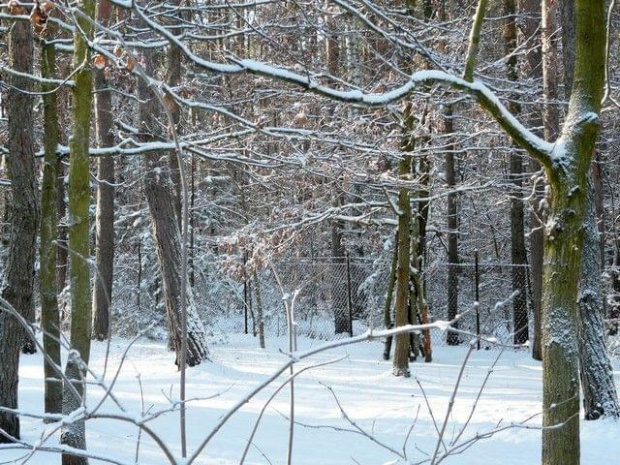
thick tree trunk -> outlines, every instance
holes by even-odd
[[[109,338],[110,326],[110,307],[112,296],[114,250],[114,197],[115,165],[113,156],[99,157],[97,163],[98,167],[97,174],[98,183],[97,192],[96,237],[96,250],[95,254],[96,274],[94,282],[93,301],[93,325],[92,338],[102,340]],[[94,74],[96,92],[95,97],[95,110],[97,146],[102,147],[109,147],[114,145],[112,102],[112,93],[107,89],[108,83],[103,69],[95,69]],[[106,27],[109,23],[112,7],[108,0],[103,0],[98,3],[98,22]]]
[[[7,158],[8,171],[12,186],[11,219],[11,243],[3,282],[0,291],[3,298],[20,314],[29,321],[34,321],[34,306],[33,297],[37,227],[39,216],[38,194],[35,167],[33,136],[33,96],[18,90],[33,91],[32,80],[15,75],[7,77],[12,86],[7,92],[9,151]],[[24,343],[25,332],[17,320],[5,310],[0,312],[0,406],[17,409],[19,357],[20,346]],[[10,67],[17,71],[30,74],[33,70],[33,40],[30,22],[16,21],[10,25],[9,44]],[[20,438],[19,418],[15,415],[0,411],[0,429],[15,438]],[[28,337],[25,348],[35,349],[32,342]],[[0,443],[10,441],[5,435],[0,434]]]
[[[60,322],[57,296],[58,292],[57,279],[57,247],[56,243],[58,223],[57,212],[57,180],[60,163],[57,155],[58,135],[59,130],[56,92],[50,92],[43,95],[44,117],[44,162],[42,188],[40,255],[41,326],[44,333],[43,344],[45,351],[57,367],[61,367],[60,346]],[[62,383],[55,367],[46,361],[44,365],[45,385],[45,413],[60,413],[62,406]],[[42,49],[42,77],[55,79],[56,71],[55,45],[44,42]],[[43,90],[52,91],[54,86],[45,86]]]
[[[83,65],[90,62],[90,53],[87,40],[92,40],[94,33],[94,27],[91,22],[95,19],[95,0],[80,0],[77,5],[86,17],[77,20],[81,31],[74,34],[74,46],[73,67],[80,70],[75,75],[75,85],[73,89],[73,116],[70,142],[69,193],[69,249],[70,253],[69,272],[71,283],[71,345],[74,352],[67,362],[66,375],[69,380],[73,380],[81,398],[77,397],[66,385],[63,392],[63,414],[68,415],[81,405],[85,390],[86,365],[89,363],[91,327],[90,250],[90,224],[89,217],[90,195],[89,150],[92,101],[92,74],[90,66]],[[73,448],[86,449],[85,428],[84,420],[67,424],[63,429],[60,442]],[[62,459],[63,465],[82,465],[88,463],[87,459],[78,457],[65,453]]]
[[[171,180],[168,158],[157,153],[144,156],[145,172],[144,190],[152,219],[152,233],[162,277],[164,299],[170,332],[170,341],[176,353],[176,364],[180,366],[182,350],[182,318],[181,291],[182,279],[188,279],[182,275],[182,242],[174,201],[173,184]],[[187,328],[187,347],[185,361],[190,366],[194,366],[209,358],[204,327],[196,311],[190,286],[186,294]],[[143,80],[139,78],[138,91],[141,102],[139,109],[139,122],[145,142],[151,140],[155,131],[154,122],[157,111],[156,98]],[[151,73],[153,69],[151,58],[145,53],[145,67],[147,73]]]
[[[589,420],[594,420],[606,415],[616,417],[620,414],[612,367],[607,350],[605,333],[602,320],[604,309],[600,279],[602,268],[603,247],[597,219],[602,210],[596,196],[600,193],[600,168],[594,162],[591,167],[591,174],[587,189],[586,215],[584,225],[584,240],[579,284],[580,288],[579,303],[580,320],[578,341],[580,362],[579,366],[585,416]],[[574,80],[575,62],[577,41],[574,19],[574,2],[561,2],[561,13],[565,93],[567,100],[571,97]]]
[[[578,179],[574,177],[553,183],[552,204],[545,245],[545,266],[543,282],[543,367],[543,426],[547,428],[543,432],[543,465],[567,465],[579,463],[579,383],[577,342],[578,320],[578,311],[576,301],[582,242],[583,242],[582,221],[585,211],[585,194],[569,195],[570,190],[585,185],[585,179]]]
[[[591,181],[588,187],[586,206],[586,216],[584,224],[584,239],[580,278],[579,309],[580,314],[579,339],[580,372],[583,397],[583,403],[586,420],[592,420],[607,416],[616,417],[620,416],[620,409],[613,374],[613,367],[606,348],[606,339],[603,320],[601,277],[600,272],[601,268],[599,248],[599,233],[596,221],[594,188]]]
[[[566,119],[561,136],[556,142],[547,173],[551,189],[551,213],[546,236],[543,308],[543,441],[542,465],[579,465],[579,379],[577,346],[579,318],[577,295],[583,244],[583,224],[586,208],[586,194],[591,159],[598,133],[598,119],[603,91],[605,63],[605,25],[601,20],[605,17],[605,0],[576,0],[575,9],[577,46],[573,90]]]

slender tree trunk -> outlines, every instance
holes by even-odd
[[[509,160],[511,181],[515,191],[511,197],[510,204],[511,238],[511,265],[512,289],[519,292],[513,300],[513,342],[518,345],[526,343],[529,339],[529,322],[527,304],[526,268],[527,258],[525,243],[524,211],[522,198],[522,184],[523,164],[521,156],[514,147],[510,153]],[[516,0],[504,0],[504,16],[508,18],[504,28],[504,34],[506,54],[510,56],[507,61],[507,74],[509,80],[516,83],[518,79],[516,47],[517,49]],[[513,115],[520,112],[520,108],[514,97],[509,104],[509,109]]]
[[[174,186],[174,206],[179,225],[179,229],[182,229],[182,220],[183,216],[182,211],[182,189],[181,176],[179,164],[180,161],[174,151],[169,154],[170,176]],[[166,50],[167,84],[173,88],[179,85],[181,81],[181,52],[178,46],[170,45]],[[175,126],[175,130],[180,131],[180,126],[179,124],[180,118],[179,106],[175,105],[171,105],[172,113]],[[181,5],[182,0],[173,0],[169,2],[177,7]],[[168,129],[172,132],[172,127]]]
[[[543,117],[544,136],[546,140],[555,140],[559,132],[559,115],[557,82],[558,78],[558,65],[559,55],[557,43],[558,39],[556,33],[558,28],[557,17],[557,0],[544,0],[542,6],[542,30],[541,34],[542,52],[542,66],[544,103]],[[542,257],[533,262],[533,269],[535,288],[535,292],[539,291],[537,284],[543,285],[542,275],[538,277],[539,267],[542,263]],[[535,341],[542,341],[542,316],[537,322],[535,329],[536,334]],[[536,346],[533,353],[535,359],[542,360],[543,351],[541,345],[539,354]],[[542,223],[547,219],[541,211],[537,220]],[[542,291],[540,295],[542,306]]]
[[[558,87],[557,83],[558,77],[558,64],[559,56],[556,33],[558,28],[557,19],[557,0],[543,0],[542,9],[542,49],[543,91],[545,103],[543,115],[544,131],[544,136],[546,140],[554,140],[559,134]]]
[[[33,140],[33,96],[19,90],[33,91],[32,81],[24,77],[12,75],[7,78],[12,86],[7,92],[9,151],[7,162],[12,191],[11,214],[11,241],[4,279],[0,288],[1,295],[17,312],[29,321],[34,319],[33,289],[34,285],[36,240],[39,211]],[[0,405],[9,408],[17,409],[19,357],[20,346],[24,343],[25,332],[17,320],[3,309],[0,313]],[[16,21],[10,25],[11,31],[8,38],[10,67],[25,74],[31,74],[33,70],[33,39],[30,22]],[[15,415],[0,411],[0,429],[14,438],[20,438],[19,418]],[[0,442],[11,442],[10,438],[0,433]],[[26,349],[33,342],[29,339],[26,342]]]
[[[542,178],[537,180],[530,216],[530,255],[529,259],[531,283],[531,296],[533,323],[533,333],[530,338],[532,349],[532,357],[537,360],[542,360],[541,333],[542,278],[544,243],[544,233],[545,213],[543,208],[544,204],[544,183]],[[523,31],[524,39],[530,41],[530,45],[527,50],[525,59],[527,66],[526,75],[529,80],[537,80],[542,79],[542,53],[540,44],[541,4],[540,0],[520,0],[519,9],[523,17]],[[534,127],[543,127],[542,114],[537,107],[531,118],[530,125]],[[530,159],[530,171],[535,173],[541,170],[540,164],[535,159]]]
[[[390,268],[390,274],[388,280],[388,288],[386,294],[386,298],[383,315],[384,319],[384,325],[387,330],[393,327],[392,318],[392,305],[394,292],[396,284],[396,277],[398,258],[398,233],[396,233],[392,261]],[[383,360],[389,360],[393,338],[392,336],[388,336],[385,341],[383,355]]]
[[[459,272],[458,265],[459,261],[458,246],[458,204],[457,193],[454,191],[456,184],[455,148],[453,144],[449,144],[445,158],[445,168],[446,184],[449,191],[447,201],[448,250],[447,279],[448,285],[447,294],[448,321],[453,321],[458,313],[458,278]],[[452,106],[447,106],[444,115],[444,134],[448,135],[454,133]],[[457,333],[452,331],[448,331],[447,338],[448,345],[459,345],[459,338]],[[453,325],[458,328],[458,323]]]
[[[60,322],[57,296],[58,292],[57,279],[57,248],[56,244],[58,223],[57,210],[57,181],[60,162],[57,155],[58,138],[59,128],[58,124],[57,95],[53,90],[53,86],[47,85],[42,88],[50,93],[43,94],[44,116],[44,165],[43,169],[40,246],[40,284],[41,306],[41,324],[43,332],[43,345],[46,353],[57,367],[61,367],[60,346]],[[55,368],[45,360],[44,366],[45,384],[45,413],[60,413],[62,406],[62,382]],[[55,45],[45,42],[42,47],[42,76],[51,79],[56,78],[56,68]]]
[[[180,366],[182,346],[181,281],[186,277],[182,276],[182,241],[174,203],[174,194],[167,157],[156,153],[146,155],[144,159],[146,175],[145,173],[144,190],[152,219],[152,233],[162,277],[163,293],[170,331],[170,341],[176,353],[176,364]],[[189,366],[194,366],[209,358],[204,327],[197,313],[190,286],[186,294],[187,324],[187,340],[186,361]],[[156,134],[155,117],[158,113],[157,101],[154,95],[142,79],[138,81],[138,92],[141,102],[138,117],[144,141],[152,140],[152,134]],[[149,53],[144,53],[146,73],[153,73],[153,65]]]
[[[345,227],[344,221],[336,219],[331,222],[331,253],[334,261],[335,269],[332,275],[332,294],[335,316],[335,333],[339,334],[348,332],[348,322],[346,288],[344,284],[346,280],[344,235]],[[337,25],[335,20],[331,15],[326,16],[325,23],[328,30],[325,41],[325,53],[328,72],[333,76],[338,76],[340,61],[340,48],[339,39],[337,33]],[[345,202],[346,196],[345,192],[337,192],[334,202],[337,207],[341,205]],[[333,108],[329,110],[333,112]]]
[[[92,338],[102,340],[109,338],[110,328],[110,307],[112,296],[114,249],[114,192],[115,172],[114,159],[111,155],[98,158],[97,163],[98,167],[97,176],[98,181],[97,196],[96,237],[96,247],[95,260],[97,273],[94,281],[93,304],[93,327]],[[109,147],[114,145],[112,102],[112,93],[107,89],[108,83],[103,69],[94,69],[94,79],[96,91],[95,98],[95,111],[97,146],[102,147]],[[98,3],[98,22],[105,26],[109,24],[112,6],[108,0],[103,0]]]
[[[264,318],[263,311],[263,306],[261,292],[261,288],[260,281],[258,273],[254,271],[253,277],[254,276],[256,299],[256,319],[258,322],[258,327],[259,345],[261,349],[265,349],[266,346],[265,341]]]
[[[409,322],[410,275],[411,257],[411,217],[410,188],[406,186],[400,186],[398,205],[399,210],[398,223],[398,250],[396,280],[395,318],[395,327],[406,326]],[[402,158],[399,162],[399,177],[402,183],[409,179],[412,171],[412,152],[414,148],[414,138],[407,128],[412,125],[413,116],[412,111],[412,104],[408,102],[404,111],[403,120],[405,134],[401,154]],[[410,377],[409,366],[410,339],[408,334],[400,334],[395,337],[395,350],[393,362],[393,375]]]
[[[58,245],[57,250],[57,285],[59,293],[63,291],[66,285],[68,270],[68,229],[65,221],[67,204],[66,200],[65,169],[63,163],[59,163],[58,168],[58,175],[56,180],[57,196],[57,206],[58,228],[57,233],[58,237],[57,241]]]
[[[86,390],[84,380],[86,376],[86,366],[89,361],[92,317],[90,279],[90,223],[89,219],[90,193],[89,151],[92,104],[92,72],[90,66],[83,65],[90,62],[90,53],[87,40],[93,40],[94,28],[91,22],[95,20],[95,0],[80,0],[77,5],[86,17],[77,19],[81,31],[74,34],[74,46],[73,67],[80,70],[75,74],[75,85],[73,89],[73,117],[70,143],[69,192],[69,251],[70,255],[69,272],[71,283],[71,344],[73,351],[67,362],[65,376],[72,381],[81,397],[78,397],[66,386],[63,393],[63,414],[68,415],[81,407]],[[85,422],[81,420],[65,425],[61,437],[61,443],[74,448],[86,449]],[[62,457],[63,465],[82,465],[88,463],[87,459],[64,453]]]

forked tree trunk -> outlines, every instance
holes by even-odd
[[[9,153],[7,162],[12,191],[11,214],[11,243],[3,282],[0,290],[2,297],[21,315],[31,322],[34,318],[33,296],[37,225],[39,216],[38,193],[35,168],[33,137],[33,96],[19,90],[33,91],[32,81],[20,76],[12,75],[7,78],[12,86],[7,92]],[[0,406],[17,409],[18,386],[19,352],[26,334],[16,318],[10,315],[6,309],[0,309]],[[18,21],[12,22],[9,37],[9,66],[14,70],[29,74],[33,72],[33,40],[30,22]],[[0,429],[15,439],[20,437],[19,418],[11,413],[0,412]],[[0,443],[12,441],[3,434],[0,434]],[[26,342],[27,347],[33,342],[28,338]]]
[[[576,0],[575,9],[577,46],[573,89],[566,120],[560,138],[556,141],[551,160],[553,164],[546,166],[551,192],[551,210],[546,237],[543,307],[543,404],[543,465],[579,465],[579,382],[577,336],[579,317],[577,294],[583,243],[583,225],[586,209],[586,196],[591,159],[598,133],[605,64],[605,0]]]

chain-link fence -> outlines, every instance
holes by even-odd
[[[469,333],[482,335],[502,342],[522,344],[528,341],[532,326],[529,269],[526,265],[519,265],[495,263],[474,263],[453,264],[443,263],[437,264],[429,270],[426,279],[428,300],[432,319],[452,320],[459,315],[456,327]],[[433,343],[454,345],[471,338],[449,331],[446,335],[434,333]]]
[[[195,293],[200,299],[205,318],[213,324],[228,331],[242,331],[255,334],[259,328],[258,319],[262,316],[266,337],[286,334],[287,326],[284,297],[296,294],[294,308],[298,334],[312,338],[331,339],[340,335],[358,334],[371,324],[377,327],[382,323],[375,320],[379,303],[385,291],[386,284],[376,285],[377,274],[373,272],[373,260],[343,258],[333,259],[299,259],[276,262],[272,268],[268,268],[241,281],[210,279],[199,283]],[[382,275],[379,280],[388,281]]]
[[[267,338],[284,335],[287,330],[286,314],[283,297],[296,293],[295,314],[298,334],[312,338],[327,339],[361,333],[371,326],[377,329],[384,327],[384,311],[391,265],[385,261],[351,257],[325,259],[295,259],[277,262],[273,266],[243,280],[224,280],[219,276],[197,280],[195,292],[205,319],[225,332],[241,332],[256,333],[259,327],[258,319],[262,317]],[[528,268],[522,265],[461,263],[457,264],[438,263],[425,270],[424,275],[430,320],[452,320],[459,314],[457,328],[468,333],[485,335],[503,342],[522,343],[528,340],[528,331],[531,321],[531,312]],[[470,339],[467,335],[432,331],[433,345],[454,345]]]

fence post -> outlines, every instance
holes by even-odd
[[[141,291],[142,285],[141,287],[142,277],[142,259],[141,240],[138,243],[138,267],[137,288],[136,303],[138,314],[141,314]]]
[[[353,326],[352,303],[351,278],[350,261],[349,253],[345,251],[345,257],[347,280],[347,300],[348,322],[348,331],[350,336],[353,337]]]
[[[248,287],[247,264],[247,254],[244,250],[243,257],[243,271],[244,281],[243,285],[244,307],[244,334],[248,334]]]
[[[481,346],[480,339],[480,307],[479,284],[479,259],[478,250],[476,249],[474,253],[475,263],[474,262],[475,270],[475,296],[476,318],[476,323],[477,345],[477,350],[480,350]]]

